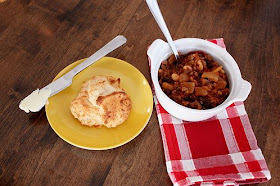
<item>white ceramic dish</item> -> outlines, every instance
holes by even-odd
[[[234,102],[239,101],[244,101],[248,96],[251,90],[251,84],[247,81],[242,78],[241,73],[238,66],[236,62],[230,54],[224,49],[215,44],[205,40],[196,38],[183,38],[175,41],[175,45],[178,51],[182,54],[186,54],[190,52],[197,51],[202,51],[212,56],[212,58],[220,64],[226,72],[229,80],[230,93],[227,99],[221,104],[214,108],[206,110],[200,110],[188,108],[181,105],[175,102],[168,97],[162,90],[159,84],[158,79],[158,70],[162,61],[166,60],[172,53],[171,49],[167,43],[159,39],[155,40],[149,48],[147,52],[149,58],[151,63],[151,76],[157,98],[160,103],[167,112],[176,117],[183,120],[192,121],[199,121],[207,119],[215,115],[230,105]]]

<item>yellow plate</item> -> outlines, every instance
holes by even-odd
[[[95,150],[102,150],[114,148],[122,145],[132,140],[144,129],[148,122],[152,113],[153,107],[153,99],[151,89],[147,81],[140,71],[128,63],[124,61],[114,58],[104,57],[78,74],[73,78],[73,82],[70,87],[69,87],[48,99],[49,103],[46,107],[46,115],[51,126],[58,136],[67,142],[75,146],[86,149]],[[96,75],[109,75],[121,79],[121,86],[131,98],[132,104],[132,108],[128,119],[122,124],[114,128],[108,128],[104,127],[100,128],[90,127],[81,125],[79,121],[73,117],[70,111],[70,103],[79,93],[82,83]],[[83,61],[84,59],[71,64],[65,68],[56,76],[54,80],[65,74]]]

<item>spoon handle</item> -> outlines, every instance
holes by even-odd
[[[164,20],[158,5],[157,0],[146,0],[146,2],[152,14],[161,30],[168,42],[176,58],[177,60],[179,56],[179,55],[171,36],[169,31]]]

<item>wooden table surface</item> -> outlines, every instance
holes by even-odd
[[[48,123],[44,109],[38,113],[26,114],[18,108],[19,102],[32,91],[49,83],[60,70],[75,61],[89,56],[118,34],[124,35],[128,40],[127,44],[113,52],[109,56],[125,60],[140,70],[151,83],[146,54],[147,47],[154,40],[163,36],[143,0],[126,0],[122,1],[100,0],[70,0],[66,1],[58,0],[0,0],[0,63],[1,67],[0,80],[0,123],[0,185],[137,185],[171,185],[165,166],[162,142],[155,110],[147,126],[141,134],[128,144],[112,150],[102,151],[90,151],[77,148],[65,142],[57,136]],[[245,103],[248,114],[259,145],[263,152],[272,175],[272,180],[261,185],[279,185],[280,179],[280,129],[279,125],[280,117],[280,21],[280,0],[242,0],[160,0],[159,4],[171,33],[174,39],[185,37],[212,38],[224,38],[229,53],[236,59],[244,78],[252,83],[253,89]]]

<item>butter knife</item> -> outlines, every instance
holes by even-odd
[[[53,96],[54,95],[63,90],[72,84],[72,80],[74,76],[103,57],[119,47],[126,43],[126,41],[127,41],[125,37],[121,35],[119,35],[112,40],[92,55],[87,59],[67,73],[53,82],[49,84],[40,90],[38,89],[34,91],[20,102],[19,107],[22,111],[23,110],[28,113],[31,111],[32,112],[37,112],[43,108],[47,101],[49,97]]]

